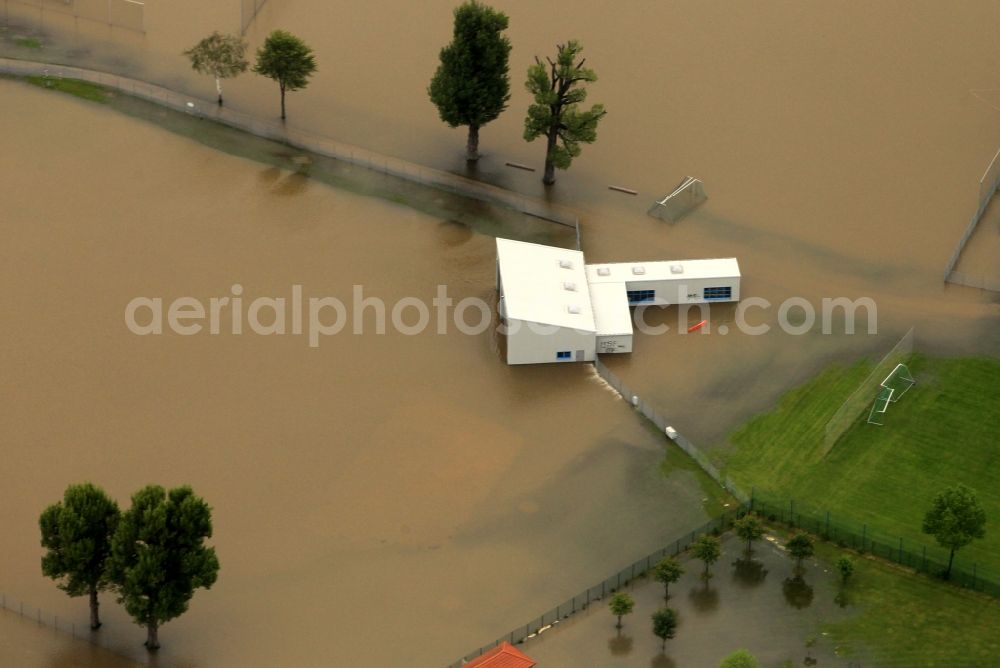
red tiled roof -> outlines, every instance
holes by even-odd
[[[507,642],[503,642],[501,645],[466,664],[464,668],[533,668],[537,663]]]

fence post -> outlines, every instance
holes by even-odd
[[[793,526],[795,525],[794,514],[794,499],[790,500],[790,506],[789,523]]]
[[[830,538],[830,513],[828,510],[826,513],[826,527],[825,531],[827,540],[831,539]]]
[[[901,538],[900,536],[899,543],[898,563],[902,564],[903,541],[903,540],[902,536]]]
[[[753,512],[754,508],[755,496],[755,488],[751,486],[751,493],[750,497],[749,508],[750,512]]]
[[[863,527],[861,550],[863,552],[865,551],[866,539],[866,534],[867,526],[865,523]]]
[[[972,587],[974,590],[976,586],[977,574],[977,565],[978,564],[974,563],[973,570]]]
[[[926,545],[924,545],[922,550],[923,554],[922,559],[922,571],[926,572]]]

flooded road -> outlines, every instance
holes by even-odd
[[[272,167],[228,156],[96,105],[15,82],[0,81],[3,203],[0,283],[3,287],[0,412],[5,482],[0,489],[0,521],[8,537],[0,561],[0,589],[63,619],[87,614],[84,602],[67,598],[40,575],[36,517],[71,482],[91,479],[125,505],[131,492],[152,481],[169,486],[190,483],[213,507],[221,575],[213,590],[196,594],[188,614],[164,626],[158,666],[320,665],[443,665],[511,628],[604,573],[704,519],[702,481],[689,469],[662,475],[663,445],[585,365],[513,369],[499,361],[490,335],[374,333],[375,314],[363,316],[364,336],[345,331],[312,349],[302,335],[219,334],[135,336],[124,325],[124,306],[136,296],[209,299],[242,285],[244,298],[286,296],[296,283],[309,296],[335,296],[350,303],[353,284],[390,305],[410,296],[430,301],[441,283],[454,299],[491,296],[494,272],[494,240],[406,208],[336,190]],[[114,650],[142,660],[142,634],[106,596],[106,640]]]

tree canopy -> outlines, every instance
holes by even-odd
[[[506,109],[510,96],[508,62],[511,45],[509,39],[501,33],[508,28],[508,17],[503,13],[472,0],[455,8],[453,39],[439,54],[440,63],[428,88],[429,97],[436,106],[442,120],[452,127],[468,126],[467,161],[478,160],[478,132],[481,127],[494,120]]]
[[[704,579],[710,577],[709,570],[710,566],[716,562],[721,554],[721,545],[718,538],[707,534],[702,534],[694,544],[692,548],[694,556],[705,563],[705,569],[703,575]]]
[[[536,56],[534,65],[529,68],[526,87],[535,100],[529,107],[525,121],[524,139],[529,142],[539,137],[545,137],[547,141],[544,181],[547,185],[555,182],[554,169],[568,169],[573,159],[581,153],[580,143],[591,143],[595,141],[598,122],[606,113],[602,104],[593,105],[588,111],[579,106],[588,96],[584,84],[595,82],[598,78],[593,70],[585,67],[585,59],[576,60],[583,48],[575,39],[564,44],[557,45],[556,61],[546,57],[547,64],[543,64]]]
[[[617,592],[611,598],[609,602],[609,608],[614,616],[618,617],[616,627],[621,629],[622,625],[621,620],[624,615],[631,614],[634,608],[635,602],[631,595],[625,592]]]
[[[932,501],[931,507],[925,515],[922,528],[924,533],[934,536],[938,544],[950,551],[949,562],[944,577],[950,577],[955,552],[975,539],[982,539],[985,535],[986,514],[978,499],[974,490],[962,484],[939,492]]]
[[[671,639],[675,636],[677,624],[677,619],[675,611],[669,608],[665,607],[655,612],[652,616],[653,632],[662,642],[662,648],[665,649],[666,640]]]
[[[190,60],[194,70],[201,74],[213,76],[216,84],[219,106],[223,104],[221,80],[234,77],[246,71],[249,65],[245,57],[247,46],[246,42],[238,35],[223,35],[215,31],[184,53]]]
[[[854,560],[846,556],[841,556],[836,563],[837,569],[841,577],[842,582],[846,583],[853,574],[855,570]]]
[[[740,649],[725,657],[718,668],[759,668],[759,664],[756,658],[748,651],[744,649]]]
[[[758,517],[752,513],[748,513],[734,522],[735,533],[747,543],[746,550],[748,553],[752,551],[752,543],[762,537],[764,533],[764,526]]]
[[[656,564],[653,570],[653,575],[656,580],[664,585],[664,599],[669,598],[669,585],[678,581],[685,571],[677,560],[669,556],[664,558]]]
[[[266,39],[256,54],[256,63],[252,71],[278,82],[281,98],[281,118],[285,120],[285,91],[293,91],[306,88],[312,75],[316,70],[316,62],[311,48],[301,39],[284,30],[275,30]]]
[[[210,507],[187,486],[171,489],[168,493],[162,486],[150,485],[133,494],[131,508],[123,514],[112,541],[108,571],[120,601],[137,624],[147,627],[146,647],[153,651],[159,647],[158,626],[185,613],[196,588],[211,588],[217,578],[219,564],[214,548],[205,545],[205,540],[213,535]]]
[[[106,573],[106,563],[111,551],[111,540],[120,519],[120,512],[116,503],[101,489],[89,482],[70,486],[65,490],[63,500],[45,509],[39,519],[42,546],[47,550],[41,561],[43,575],[57,580],[57,586],[72,597],[88,595],[90,599],[91,629],[100,628],[98,592],[107,588],[109,583]]]
[[[797,560],[797,567],[801,567],[802,560],[813,555],[814,551],[814,546],[813,539],[806,532],[797,532],[787,542],[787,547],[789,554]]]

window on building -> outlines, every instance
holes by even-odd
[[[571,359],[571,351],[559,351],[556,355],[557,359]]]
[[[727,300],[731,299],[732,288],[728,286],[724,287],[705,287],[703,295],[705,300]]]
[[[627,296],[629,303],[636,304],[634,303],[650,302],[655,299],[655,290],[627,290]]]

